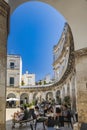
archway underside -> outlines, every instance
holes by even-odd
[[[72,30],[72,31],[74,38],[75,46],[75,50],[82,49],[80,48],[85,48],[86,46],[86,44],[87,38],[85,34],[87,34],[87,26],[85,26],[87,22],[87,12],[86,14],[87,6],[87,1],[85,0],[79,2],[79,0],[72,0],[74,1],[70,0],[62,0],[58,1],[58,0],[53,1],[49,0],[39,0],[40,2],[44,2],[52,6],[57,10],[65,17],[69,24]],[[31,1],[29,0],[6,0],[4,1],[8,2],[11,8],[11,13],[20,5],[24,3],[25,2]],[[78,45],[79,43],[79,47]]]

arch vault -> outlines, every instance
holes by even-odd
[[[57,10],[65,17],[69,24],[71,28],[73,34],[75,46],[75,50],[77,50],[83,48],[87,46],[87,35],[86,37],[87,31],[87,25],[86,27],[87,21],[87,0],[79,0],[81,1],[77,0],[38,0],[38,1],[47,3],[48,4],[52,6]],[[11,9],[11,13],[20,5],[24,3],[24,2],[28,2],[32,0],[4,0],[10,5]]]

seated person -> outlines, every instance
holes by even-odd
[[[25,107],[24,105],[24,116],[22,120],[27,120],[29,117],[29,112],[26,105]]]
[[[64,126],[64,117],[62,115],[61,109],[60,108],[56,108],[56,112],[54,117],[55,121],[55,125],[62,126]]]
[[[61,117],[61,110],[58,106],[56,109],[55,118],[59,117],[60,115]]]
[[[45,106],[44,111],[44,116],[46,116],[48,110],[48,106]]]
[[[41,116],[40,115],[39,107],[37,106],[35,106],[35,111],[34,112],[36,116],[37,117]]]
[[[73,124],[72,123],[70,110],[69,110],[67,105],[63,105],[63,109],[62,114],[64,118],[64,122],[68,122],[68,127],[69,125],[70,122],[72,128],[73,128]]]
[[[20,111],[15,112],[12,116],[13,118],[13,120],[17,120],[18,121],[23,119],[24,115],[24,111],[23,107],[20,107]]]
[[[24,111],[23,107],[20,107],[20,111],[15,112],[12,116],[13,117],[12,121],[13,125],[12,123],[12,128],[16,127],[15,126],[15,121],[21,121],[23,119],[24,115]]]
[[[54,112],[52,107],[49,107],[47,111],[47,116],[49,117],[51,117],[49,116],[54,117]]]
[[[63,109],[62,114],[64,117],[66,121],[67,117],[69,119],[71,119],[70,111],[69,110],[67,106],[68,105],[63,105]]]
[[[51,113],[55,112],[54,111],[52,106],[51,105],[48,109],[50,112]]]

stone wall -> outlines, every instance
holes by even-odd
[[[5,108],[5,104],[6,100],[5,96],[6,90],[5,92],[6,84],[6,56],[7,58],[6,54],[7,56],[6,49],[7,51],[6,44],[7,40],[8,24],[8,18],[9,14],[8,16],[9,10],[9,6],[2,0],[0,0],[0,130],[5,130],[5,110],[6,112]]]
[[[76,53],[76,61],[75,59],[76,67],[76,81],[77,95],[77,105],[78,119],[78,130],[80,130],[80,126],[82,122],[87,123],[87,48],[83,48],[85,49],[78,50]]]

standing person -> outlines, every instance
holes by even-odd
[[[58,107],[57,106],[55,116],[54,117],[55,121],[55,125],[59,126],[60,128],[62,126],[63,128],[64,124],[64,117],[62,116],[62,112],[60,108]]]
[[[39,107],[37,106],[35,106],[35,111],[34,112],[36,116],[36,117],[40,116],[40,114]]]
[[[70,123],[72,128],[73,128],[73,124],[72,123],[70,110],[69,110],[67,105],[63,105],[62,115],[64,116],[64,122],[67,122],[68,123],[68,127]]]
[[[28,111],[27,106],[24,106],[24,116],[22,120],[27,120],[29,116],[29,109]]]
[[[68,105],[63,105],[62,108],[62,115],[66,118],[68,116],[69,110],[67,106]]]

